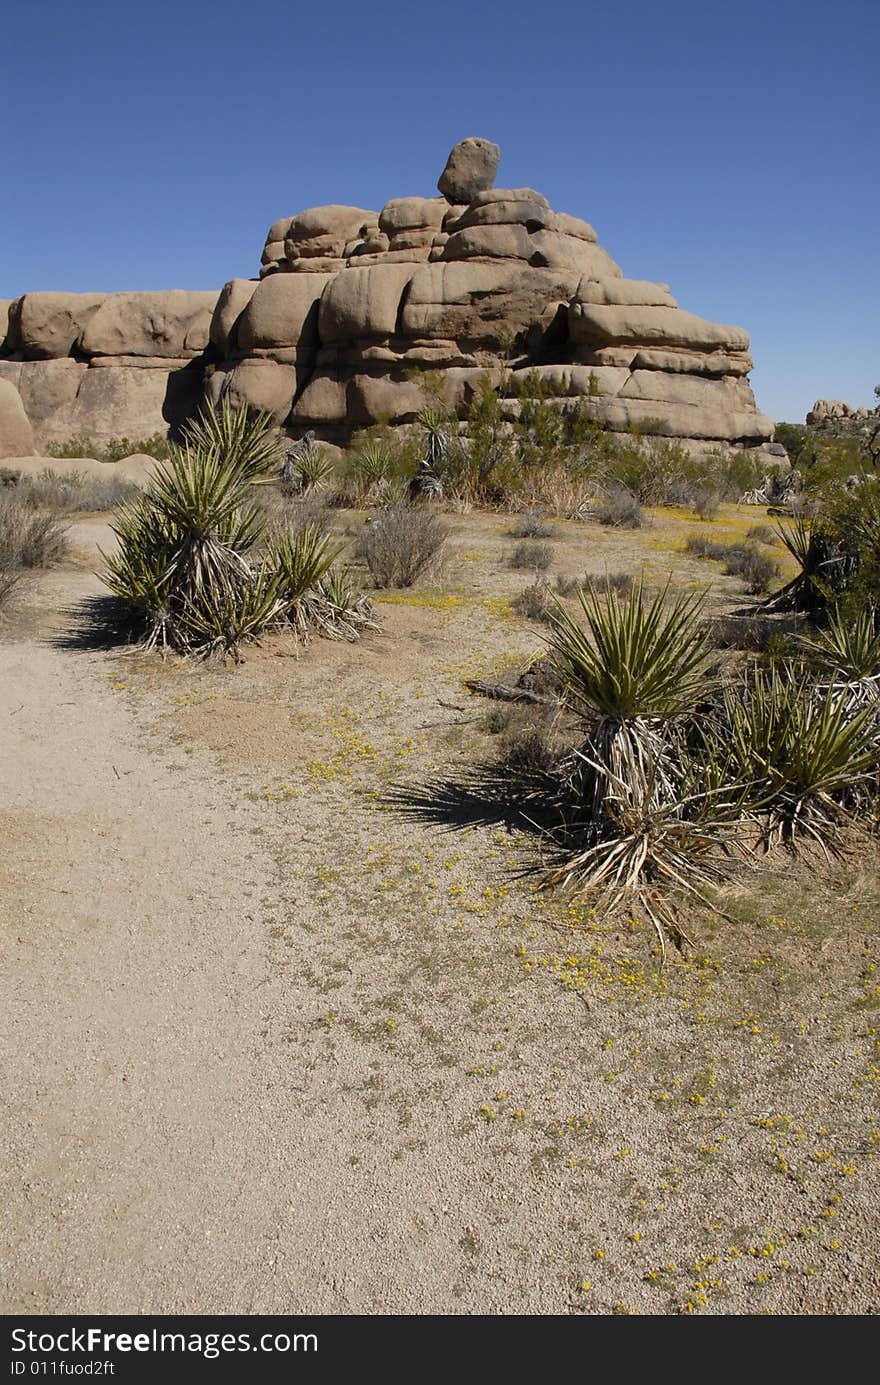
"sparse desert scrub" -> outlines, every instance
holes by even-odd
[[[509,563],[512,568],[519,570],[528,569],[536,571],[545,571],[550,567],[553,556],[552,551],[547,543],[534,540],[525,540],[517,545],[512,551],[509,558]]]
[[[160,461],[166,460],[170,457],[173,446],[165,434],[154,434],[147,438],[133,439],[123,436],[100,443],[82,436],[74,436],[58,443],[48,443],[45,455],[60,459],[92,458],[99,461],[111,463],[133,455],[144,454]]]
[[[342,599],[342,579],[331,579],[331,567],[339,552],[324,533],[307,524],[298,530],[268,533],[266,512],[253,501],[253,490],[277,475],[280,461],[279,440],[267,416],[252,417],[224,401],[218,412],[205,411],[188,430],[185,441],[158,470],[145,494],[119,508],[113,526],[119,549],[106,559],[105,582],[130,616],[135,631],[147,647],[204,655],[219,653],[238,659],[241,645],[270,629],[290,629],[302,640],[312,631],[351,639],[371,620],[369,604],[352,593]]]
[[[357,543],[356,554],[366,565],[376,586],[381,588],[410,587],[439,557],[447,540],[448,530],[432,512],[416,506],[397,505],[366,521]]]
[[[610,486],[605,492],[596,507],[596,517],[599,523],[607,526],[633,529],[642,527],[644,520],[641,505],[637,496],[625,487],[619,486]]]
[[[547,522],[540,510],[530,509],[517,517],[510,531],[512,537],[523,540],[528,539],[532,540],[553,538],[556,533],[554,526]]]
[[[686,551],[693,556],[724,562],[726,575],[737,576],[745,583],[748,593],[755,595],[767,592],[771,583],[780,576],[779,565],[775,558],[755,542],[726,544],[717,542],[703,534],[689,536],[686,542]]]
[[[846,831],[868,812],[876,794],[880,729],[875,705],[854,706],[841,685],[816,683],[797,669],[778,663],[769,669],[753,669],[725,690],[717,756],[725,778],[745,785],[743,808],[757,823],[761,840],[767,847],[780,844],[794,851],[800,845],[813,843],[834,854],[843,854]]]
[[[140,488],[135,482],[112,475],[112,467],[108,465],[106,479],[90,476],[83,472],[75,470],[59,472],[51,468],[44,468],[34,476],[20,482],[17,489],[22,502],[30,506],[65,513],[109,511],[119,504],[132,500],[140,493]]]
[[[67,552],[67,528],[51,514],[36,512],[23,503],[14,492],[7,491],[0,494],[0,572],[11,572],[25,568],[45,568],[61,560]]]
[[[542,623],[548,622],[554,609],[554,601],[553,590],[547,581],[539,578],[521,591],[513,599],[511,605],[516,612],[526,618]]]

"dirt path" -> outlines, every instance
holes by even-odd
[[[15,958],[15,990],[3,1006],[5,1064],[4,1164],[10,1181],[2,1202],[11,1260],[5,1267],[7,1311],[109,1311],[248,1307],[273,1271],[271,1238],[281,1210],[277,1150],[261,1116],[264,1081],[256,1058],[264,976],[258,903],[269,866],[234,811],[204,774],[184,776],[146,747],[144,734],[112,687],[113,671],[105,654],[59,651],[44,635],[0,648],[0,784],[4,944]],[[65,582],[67,597],[88,594],[90,578]],[[57,591],[58,577],[44,583],[43,596]]]

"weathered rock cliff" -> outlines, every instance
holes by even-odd
[[[773,423],[758,411],[748,380],[748,335],[740,328],[712,323],[679,308],[667,285],[625,278],[586,222],[555,210],[533,188],[494,189],[499,150],[487,140],[465,140],[453,149],[439,182],[442,197],[397,197],[379,211],[336,205],[314,208],[277,220],[268,231],[258,280],[230,280],[219,293],[29,294],[0,308],[9,317],[4,339],[0,316],[0,376],[18,389],[38,446],[77,435],[99,442],[121,433],[135,438],[174,428],[195,409],[203,391],[267,410],[294,436],[312,428],[323,438],[342,443],[373,421],[407,424],[427,402],[419,373],[440,370],[448,403],[464,418],[478,380],[488,372],[515,417],[531,372],[544,380],[558,409],[588,395],[597,418],[616,431],[641,426],[700,444],[761,445],[773,437]]]

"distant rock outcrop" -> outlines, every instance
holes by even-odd
[[[174,427],[193,411],[202,391],[266,410],[293,436],[312,429],[325,440],[346,444],[354,431],[377,421],[406,425],[428,401],[419,374],[440,371],[448,403],[464,419],[480,379],[488,375],[502,395],[505,416],[516,418],[531,379],[542,380],[555,407],[565,411],[588,397],[596,418],[611,429],[646,428],[699,445],[761,446],[773,437],[773,424],[758,410],[747,378],[752,363],[744,330],[712,323],[679,308],[667,285],[625,278],[586,221],[554,210],[534,188],[494,188],[500,152],[489,140],[467,139],[453,148],[438,184],[442,197],[395,197],[379,211],[333,204],[275,220],[266,237],[259,280],[229,280],[220,293],[28,294],[11,304],[5,342],[0,348],[0,377],[17,386],[39,445],[77,435],[99,440],[122,433],[134,438]]]

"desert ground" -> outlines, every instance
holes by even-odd
[[[687,925],[695,944],[660,967],[654,932],[637,920],[615,925],[582,905],[538,893],[524,869],[537,849],[523,821],[435,821],[402,809],[394,787],[461,775],[493,754],[493,704],[467,694],[462,678],[509,678],[542,648],[542,627],[515,614],[510,600],[535,578],[508,566],[510,517],[455,514],[446,565],[431,582],[408,592],[375,594],[381,627],[354,645],[272,637],[238,665],[168,659],[91,640],[83,602],[100,593],[97,549],[110,541],[105,515],[74,519],[72,557],[31,585],[0,632],[0,892],[7,967],[3,1005],[3,1307],[13,1313],[644,1314],[872,1313],[880,1310],[876,1231],[880,1209],[880,961],[877,858],[860,855],[810,871],[782,856],[726,893],[724,919],[696,908]],[[645,571],[650,581],[705,587],[719,611],[743,604],[742,585],[682,551],[698,520],[669,510],[632,534],[559,521],[552,573]],[[729,505],[709,528],[722,539],[763,517]]]

